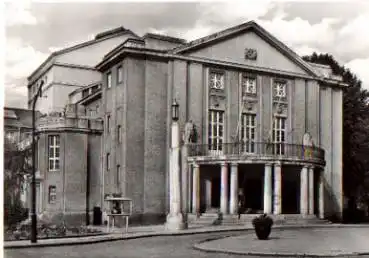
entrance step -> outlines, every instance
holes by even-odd
[[[190,224],[197,225],[207,226],[215,224],[228,225],[252,225],[252,220],[261,214],[242,214],[239,219],[237,215],[223,215],[223,221],[218,221],[218,213],[204,213],[199,216],[192,214],[188,214],[188,220]],[[287,215],[269,215],[273,220],[275,225],[290,225],[325,224],[329,224],[329,221],[320,219],[314,215],[310,215],[304,216],[297,214],[289,214]]]

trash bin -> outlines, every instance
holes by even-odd
[[[101,208],[96,206],[96,207],[93,208],[93,225],[102,225],[102,213]]]

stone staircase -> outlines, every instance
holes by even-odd
[[[231,226],[239,225],[246,226],[252,226],[252,221],[255,217],[261,214],[241,214],[240,220],[237,215],[223,215],[223,220],[219,223],[216,222],[218,215],[217,213],[203,213],[198,217],[194,214],[188,214],[188,221],[190,225],[197,226],[210,226],[216,224]],[[282,215],[270,215],[274,222],[274,225],[292,225],[296,226],[300,225],[302,226],[306,225],[323,224],[329,224],[330,222],[326,220],[319,219],[314,215],[310,215],[304,216],[297,214],[286,214]]]

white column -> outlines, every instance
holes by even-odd
[[[269,214],[273,213],[272,212],[272,169],[271,164],[265,164],[264,173],[264,213]]]
[[[314,169],[313,167],[309,167],[308,171],[309,183],[309,215],[314,215]]]
[[[278,163],[274,165],[274,206],[274,214],[281,214],[282,210],[282,182],[281,165],[282,164]]]
[[[308,213],[308,172],[308,168],[305,166],[304,166],[301,171],[300,176],[300,213],[303,215],[307,215]]]
[[[180,194],[181,190],[180,181],[180,172],[179,157],[180,153],[179,146],[179,126],[177,121],[172,122],[172,138],[171,159],[172,159],[169,176],[172,187],[170,187],[170,211],[167,216],[166,229],[169,230],[177,230],[184,229],[185,227],[181,210],[181,198]]]
[[[206,192],[206,208],[207,210],[211,209],[211,201],[212,193],[211,189],[212,187],[212,183],[210,179],[206,179],[205,184],[206,190],[205,188]]]
[[[319,189],[319,195],[318,193],[319,199],[319,218],[324,219],[324,170],[320,170],[319,173],[319,181],[318,185]]]
[[[230,213],[233,214],[237,214],[238,212],[238,164],[236,163],[231,163],[231,167],[230,186]]]
[[[199,195],[200,191],[200,172],[199,165],[196,163],[194,163],[193,166],[193,174],[192,172],[193,177],[192,196],[192,213],[199,214],[200,210],[200,199]]]
[[[221,198],[220,209],[223,214],[227,214],[228,208],[227,210],[228,202],[228,172],[227,163],[222,163],[221,166]]]

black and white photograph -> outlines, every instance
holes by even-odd
[[[369,0],[334,0],[140,1],[5,0],[2,5],[3,35],[1,51],[5,60],[1,69],[3,122],[3,160],[2,246],[4,258],[95,258],[282,257],[369,257]]]

